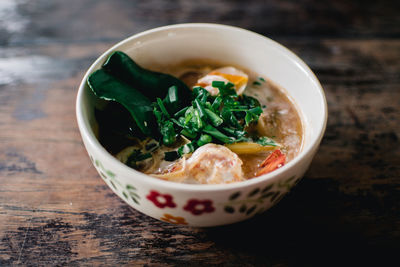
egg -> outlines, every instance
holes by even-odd
[[[248,75],[242,71],[235,68],[231,66],[219,68],[212,71],[203,77],[199,78],[195,86],[200,86],[204,88],[213,96],[217,95],[219,92],[218,88],[213,87],[212,84],[213,81],[222,81],[226,83],[230,82],[234,84],[234,88],[237,94],[241,95],[245,89],[248,81]]]

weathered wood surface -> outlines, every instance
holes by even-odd
[[[400,32],[399,1],[318,1],[308,0],[290,1],[137,1],[0,0],[0,266],[15,265],[110,265],[129,264],[162,266],[190,264],[195,265],[217,264],[245,266],[260,265],[288,266],[293,265],[346,265],[350,263],[376,263],[378,267],[390,263],[399,266],[397,254],[400,247]],[[108,189],[91,165],[80,139],[74,113],[76,91],[84,72],[94,59],[114,43],[130,35],[152,27],[181,22],[215,22],[241,26],[269,36],[290,48],[308,63],[320,80],[326,92],[329,108],[329,122],[321,147],[304,179],[280,204],[261,216],[244,223],[209,229],[178,227],[154,220],[131,209]]]

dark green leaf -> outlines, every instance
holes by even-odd
[[[260,107],[256,107],[251,109],[247,111],[246,112],[245,121],[247,126],[252,122],[257,122],[259,117],[261,114],[262,113],[262,109]]]
[[[180,80],[168,74],[156,72],[145,69],[140,66],[124,53],[120,51],[114,51],[108,58],[103,67],[104,70],[113,76],[123,81],[129,85],[139,90],[144,95],[153,100],[157,97],[161,98],[165,96],[168,89],[172,86],[177,86],[177,99],[179,102],[179,108],[181,108],[190,101],[190,89]]]
[[[157,135],[153,110],[150,100],[135,89],[122,82],[104,71],[105,70],[100,69],[91,74],[88,79],[88,84],[96,96],[106,100],[113,100],[123,105],[130,113],[135,120],[136,124],[145,135],[154,137]]]
[[[174,86],[169,87],[167,96],[166,97],[164,101],[165,105],[166,106],[168,111],[172,114],[176,112],[181,108],[181,104],[179,99],[178,96],[179,92],[178,91],[178,87],[174,85]]]

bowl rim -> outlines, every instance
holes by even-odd
[[[79,86],[76,101],[76,113],[78,125],[82,138],[86,140],[87,144],[91,146],[97,153],[102,155],[115,166],[124,170],[133,176],[127,179],[144,179],[143,182],[152,183],[157,186],[178,190],[201,191],[220,191],[231,190],[250,186],[264,182],[268,180],[273,180],[296,166],[305,158],[311,154],[318,148],[326,129],[328,114],[328,110],[327,103],[324,91],[319,81],[308,65],[293,52],[284,46],[273,40],[265,36],[249,30],[234,26],[211,23],[183,23],[163,26],[147,30],[128,37],[117,43],[103,53],[94,61],[86,72]],[[235,183],[223,184],[189,184],[163,180],[140,172],[124,164],[118,160],[105,149],[96,138],[88,120],[83,116],[83,100],[87,77],[94,71],[96,65],[103,60],[113,51],[137,38],[154,33],[183,28],[211,28],[223,30],[237,31],[242,33],[254,35],[271,45],[282,52],[308,76],[315,85],[323,102],[322,104],[323,122],[315,131],[318,132],[300,152],[294,159],[280,168],[270,173],[258,177]]]

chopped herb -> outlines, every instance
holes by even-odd
[[[165,121],[160,127],[160,132],[162,136],[162,140],[164,144],[168,146],[173,144],[176,140],[176,136],[172,121]]]
[[[209,109],[205,109],[205,112],[212,125],[217,127],[221,125],[223,122],[222,118],[221,118],[215,113]]]
[[[157,100],[157,103],[160,108],[161,112],[168,118],[170,118],[170,116],[165,106],[164,105],[163,101],[159,98],[155,99]]]
[[[211,126],[212,125],[207,125],[203,130],[204,132],[209,134],[218,140],[224,143],[232,143],[236,140],[232,137],[229,137],[224,134],[217,129]]]
[[[211,142],[212,141],[212,137],[211,136],[206,134],[202,134],[197,142],[197,144],[198,146],[202,146],[206,144]]]
[[[258,81],[255,81],[254,80],[253,85],[257,85],[258,86],[262,84]]]
[[[246,112],[245,121],[247,126],[252,122],[257,122],[259,117],[262,112],[262,109],[259,107],[255,107],[257,108],[253,108],[247,111]]]
[[[196,133],[186,128],[182,130],[181,133],[183,135],[191,139],[194,139],[197,135]]]
[[[261,137],[254,141],[257,143],[263,146],[278,146],[278,145],[273,139],[266,137]]]
[[[146,151],[149,151],[150,152],[156,149],[158,146],[156,143],[150,143],[145,146]]]
[[[259,80],[263,82],[267,82],[266,81],[263,77],[258,77]]]
[[[213,81],[212,84],[212,86],[219,89],[219,95],[224,96],[237,96],[237,94],[235,90],[232,88],[234,88],[234,84],[229,82],[227,83],[226,83],[222,81]]]
[[[196,107],[199,112],[200,117],[203,118],[206,116],[204,109],[204,108],[200,103],[198,99],[195,99],[194,102]]]
[[[220,107],[221,103],[223,99],[222,97],[217,96],[211,106],[214,111],[218,111]]]
[[[139,162],[152,157],[150,153],[145,153],[143,154],[140,149],[135,149],[128,158],[126,164],[132,167],[136,168],[137,166],[137,162]]]
[[[187,154],[193,152],[195,149],[193,144],[191,143],[187,143],[189,144],[186,144],[180,147],[178,150],[179,155],[182,156],[185,154]]]
[[[182,109],[174,114],[174,117],[179,117],[184,115],[187,110],[188,108],[189,110],[189,106],[187,107],[186,107]]]

